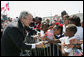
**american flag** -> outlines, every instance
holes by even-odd
[[[1,13],[4,9],[4,7],[1,7]]]
[[[6,13],[4,12],[8,10],[9,12],[9,3],[10,2],[6,3],[4,7],[1,7],[1,13],[3,10],[3,13]]]
[[[75,52],[73,56],[82,56],[83,54],[79,49],[75,49]]]

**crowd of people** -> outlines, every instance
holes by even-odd
[[[1,24],[2,28],[1,26],[1,34],[2,32],[1,41],[1,55],[4,56],[19,56],[21,51],[22,50],[26,50],[26,49],[28,50],[32,48],[43,48],[46,44],[50,43],[52,46],[52,44],[61,43],[59,50],[60,54],[59,52],[60,56],[83,56],[83,20],[81,24],[81,20],[80,17],[75,15],[71,16],[69,16],[64,10],[61,14],[62,19],[56,20],[54,22],[50,23],[51,20],[47,19],[44,22],[41,17],[37,17],[33,18],[33,16],[29,13],[25,11],[23,11],[22,13],[21,11],[20,17],[19,15],[18,21],[14,22],[11,21],[13,20],[6,20],[3,22]],[[30,43],[31,37],[34,37],[32,38],[37,39],[35,44],[28,45],[29,41]],[[56,49],[57,51],[57,47],[55,44],[54,46],[54,56],[58,56],[57,55]],[[43,41],[40,43],[38,42]]]

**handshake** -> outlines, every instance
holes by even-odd
[[[60,40],[56,39],[55,40],[43,41],[36,43],[36,48],[45,48],[46,44],[51,43],[58,43],[59,41]]]
[[[49,43],[46,41],[42,41],[37,43],[36,44],[36,48],[45,48],[45,44]]]

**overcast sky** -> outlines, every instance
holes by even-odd
[[[13,18],[18,17],[21,11],[25,11],[25,10],[30,12],[34,17],[37,16],[44,17],[53,15],[51,16],[54,16],[56,14],[61,15],[61,12],[64,10],[66,10],[69,15],[77,13],[79,13],[80,10],[80,13],[83,13],[83,1],[1,1],[1,7],[5,6],[6,3],[9,2],[9,8],[10,6],[9,12],[6,12],[8,15],[9,16]]]

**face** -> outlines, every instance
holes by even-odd
[[[43,27],[43,31],[47,31],[48,27],[49,26],[44,25]]]
[[[22,20],[23,24],[28,27],[32,21],[33,18],[32,15],[29,14],[27,17],[27,19],[23,19],[22,17]]]
[[[59,35],[61,31],[59,30],[61,29],[54,29],[54,33],[55,35]]]
[[[63,16],[63,24],[67,25],[69,22],[69,20],[64,17],[66,16]]]
[[[68,21],[65,17],[63,20],[63,24],[67,25],[68,23]]]
[[[66,32],[64,34],[67,36],[71,37],[73,34],[69,29],[66,29]]]
[[[38,19],[37,23],[41,23],[41,22],[38,18],[37,21]]]

